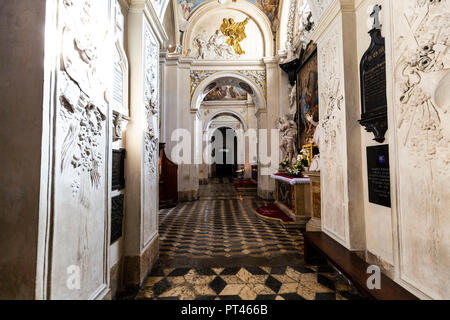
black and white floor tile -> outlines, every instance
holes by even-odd
[[[236,191],[232,179],[219,179],[215,178],[207,185],[201,185],[200,201],[182,203],[173,209],[160,210],[160,259],[135,299],[172,299],[187,300],[218,299],[247,300],[331,300],[360,299],[360,295],[339,275],[330,266],[308,266],[303,263],[303,238],[302,231],[298,229],[287,229],[281,224],[260,219],[255,213],[255,209],[266,204],[257,198],[255,190]]]

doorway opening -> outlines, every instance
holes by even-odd
[[[212,174],[212,177],[220,177],[222,178],[227,177],[231,178],[238,177],[238,145],[237,136],[235,130],[231,128],[226,127],[222,127],[215,130],[211,138],[211,142],[213,147],[213,162],[211,170]]]

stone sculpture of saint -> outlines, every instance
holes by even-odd
[[[298,153],[296,143],[298,131],[297,124],[292,120],[291,120],[286,116],[279,120],[278,127],[280,131],[280,148],[282,152],[284,158],[288,158],[289,164],[294,165],[297,160]]]

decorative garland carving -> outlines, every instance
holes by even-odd
[[[439,264],[439,257],[446,254],[440,250],[443,234],[438,230],[442,230],[439,226],[443,214],[447,214],[446,209],[439,204],[444,200],[445,194],[441,191],[444,187],[438,183],[438,176],[449,176],[450,140],[448,121],[448,100],[438,104],[436,94],[441,88],[448,93],[449,72],[450,64],[448,51],[450,43],[450,22],[449,3],[445,0],[416,0],[404,17],[409,33],[396,39],[397,65],[396,79],[397,93],[397,107],[400,111],[397,121],[400,143],[417,161],[413,161],[415,168],[420,168],[420,174],[426,179],[420,180],[427,193],[422,208],[427,216],[425,220],[429,236],[426,245],[431,258],[435,264]],[[441,79],[438,83],[433,79]]]
[[[157,171],[157,154],[159,143],[157,133],[158,103],[158,77],[159,55],[159,47],[150,30],[150,26],[146,24],[144,33],[145,49],[145,61],[144,65],[145,71],[144,88],[144,101],[146,112],[146,121],[147,128],[144,135],[145,157],[145,164],[147,169],[152,175],[156,175]]]
[[[106,88],[98,71],[99,55],[107,34],[105,27],[91,15],[92,0],[81,1],[63,0],[63,12],[65,24],[63,31],[62,69],[59,73],[58,84],[61,107],[59,111],[59,117],[62,121],[62,126],[66,133],[61,149],[61,172],[65,172],[71,167],[76,171],[76,177],[71,185],[73,198],[78,198],[84,207],[89,208],[88,194],[90,188],[98,189],[101,184],[101,166],[104,161],[104,151],[99,149],[104,133],[104,123],[107,115]]]
[[[345,238],[345,224],[344,197],[345,193],[344,186],[344,169],[342,165],[345,159],[342,149],[344,118],[344,111],[342,108],[344,101],[342,90],[341,78],[339,68],[339,54],[338,50],[339,36],[339,29],[337,23],[328,33],[318,47],[318,56],[319,86],[321,102],[321,118],[317,133],[321,155],[321,168],[323,177],[327,184],[323,186],[324,195],[323,198],[323,207],[324,211],[323,218],[324,226],[329,230],[343,239]]]

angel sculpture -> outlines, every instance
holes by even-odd
[[[297,159],[298,155],[296,144],[297,136],[298,132],[297,125],[294,121],[290,119],[286,116],[278,120],[278,127],[280,131],[280,148],[282,152],[284,158],[288,158],[290,165],[294,165]]]
[[[225,41],[231,46],[232,46],[236,54],[241,55],[245,54],[240,45],[240,42],[244,40],[247,37],[245,33],[245,28],[249,21],[249,18],[247,18],[241,22],[235,22],[233,18],[228,19],[223,19],[223,23],[220,28],[220,30],[225,36],[230,37]]]

